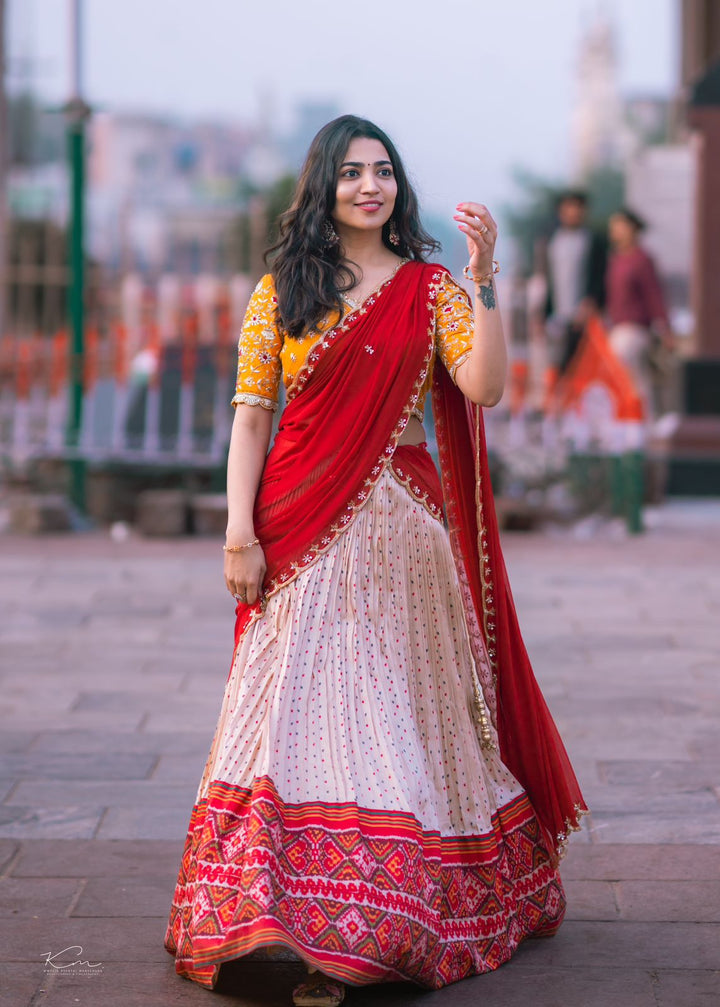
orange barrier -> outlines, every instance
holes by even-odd
[[[601,385],[612,399],[615,407],[615,418],[620,421],[642,421],[644,412],[642,402],[630,374],[612,351],[600,318],[595,315],[589,319],[580,345],[567,371],[557,382],[554,389],[554,407],[562,412],[574,409],[580,409],[583,397],[591,386]]]

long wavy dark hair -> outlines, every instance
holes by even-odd
[[[270,264],[278,301],[279,323],[291,338],[300,338],[311,330],[329,313],[342,311],[341,295],[355,285],[355,275],[342,261],[343,251],[340,243],[328,244],[323,228],[335,205],[339,170],[351,141],[356,138],[376,139],[383,144],[391,162],[397,184],[397,194],[391,218],[383,227],[382,238],[388,249],[405,258],[424,261],[427,253],[439,250],[440,246],[422,226],[419,216],[418,202],[395,146],[384,131],[368,120],[351,115],[343,115],[326,124],[313,139],[300,175],[292,204],[279,220],[278,241],[265,252],[265,261]],[[393,245],[389,240],[390,220],[395,222],[400,244]]]

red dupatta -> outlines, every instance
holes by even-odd
[[[501,759],[528,793],[549,845],[558,859],[564,852],[570,832],[578,830],[580,819],[587,809],[569,759],[535,676],[522,638],[501,547],[491,483],[481,407],[466,400],[439,360],[433,378],[432,400],[444,498],[451,543],[461,585],[470,636],[483,689],[499,737]],[[477,648],[477,632],[482,634],[490,664],[490,675],[483,676],[489,665]]]
[[[436,295],[430,277],[438,268],[419,262],[405,262],[383,286],[318,340],[288,390],[286,405],[272,448],[267,458],[255,503],[254,524],[268,563],[263,593],[267,599],[325,552],[350,523],[391,459],[422,388],[433,354]],[[247,626],[262,613],[259,601],[252,605],[237,605],[236,643]]]
[[[267,560],[264,600],[295,578],[333,544],[365,502],[387,465],[392,464],[400,438],[424,383],[433,355],[437,288],[445,270],[437,265],[408,262],[357,310],[319,338],[288,391],[286,408],[264,469],[255,504],[255,527]],[[550,849],[559,854],[585,805],[561,740],[534,677],[519,629],[501,551],[488,470],[481,408],[470,407],[439,359],[434,369],[433,406],[440,455],[443,497],[473,652],[490,713],[498,733],[501,759],[529,794]],[[427,471],[426,452],[400,449],[402,480],[418,491],[433,511],[438,510],[437,473]],[[236,645],[245,629],[263,612],[261,603],[237,605]]]

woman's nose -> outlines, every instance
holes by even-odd
[[[378,187],[377,180],[373,171],[369,170],[363,174],[361,181],[361,187],[363,192],[374,193],[379,192]]]

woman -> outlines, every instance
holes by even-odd
[[[376,125],[347,115],[326,125],[314,139],[266,275],[251,298],[240,339],[236,409],[228,461],[227,587],[238,600],[235,650],[214,740],[193,811],[166,937],[178,973],[214,987],[221,963],[270,944],[292,948],[314,975],[292,993],[294,1004],[339,1005],[346,984],[407,980],[432,989],[501,965],[525,937],[554,933],[564,914],[564,897],[556,866],[568,830],[576,828],[583,804],[571,767],[532,674],[517,626],[497,536],[479,405],[493,405],[502,395],[507,360],[492,277],[496,225],[485,206],[462,202],[454,218],[467,239],[475,305],[444,268],[423,260],[435,244],[420,225],[415,197],[393,143]],[[427,451],[422,424],[424,399],[431,388],[444,486]],[[266,455],[281,376],[288,401],[271,451]]]
[[[642,403],[646,419],[651,420],[654,414],[653,389],[653,375],[650,357],[654,332],[668,351],[675,347],[661,285],[653,259],[640,243],[640,236],[645,228],[645,222],[629,208],[623,208],[611,216],[609,222],[609,237],[613,250],[607,268],[607,311],[611,328],[608,336],[613,351],[629,372]]]

